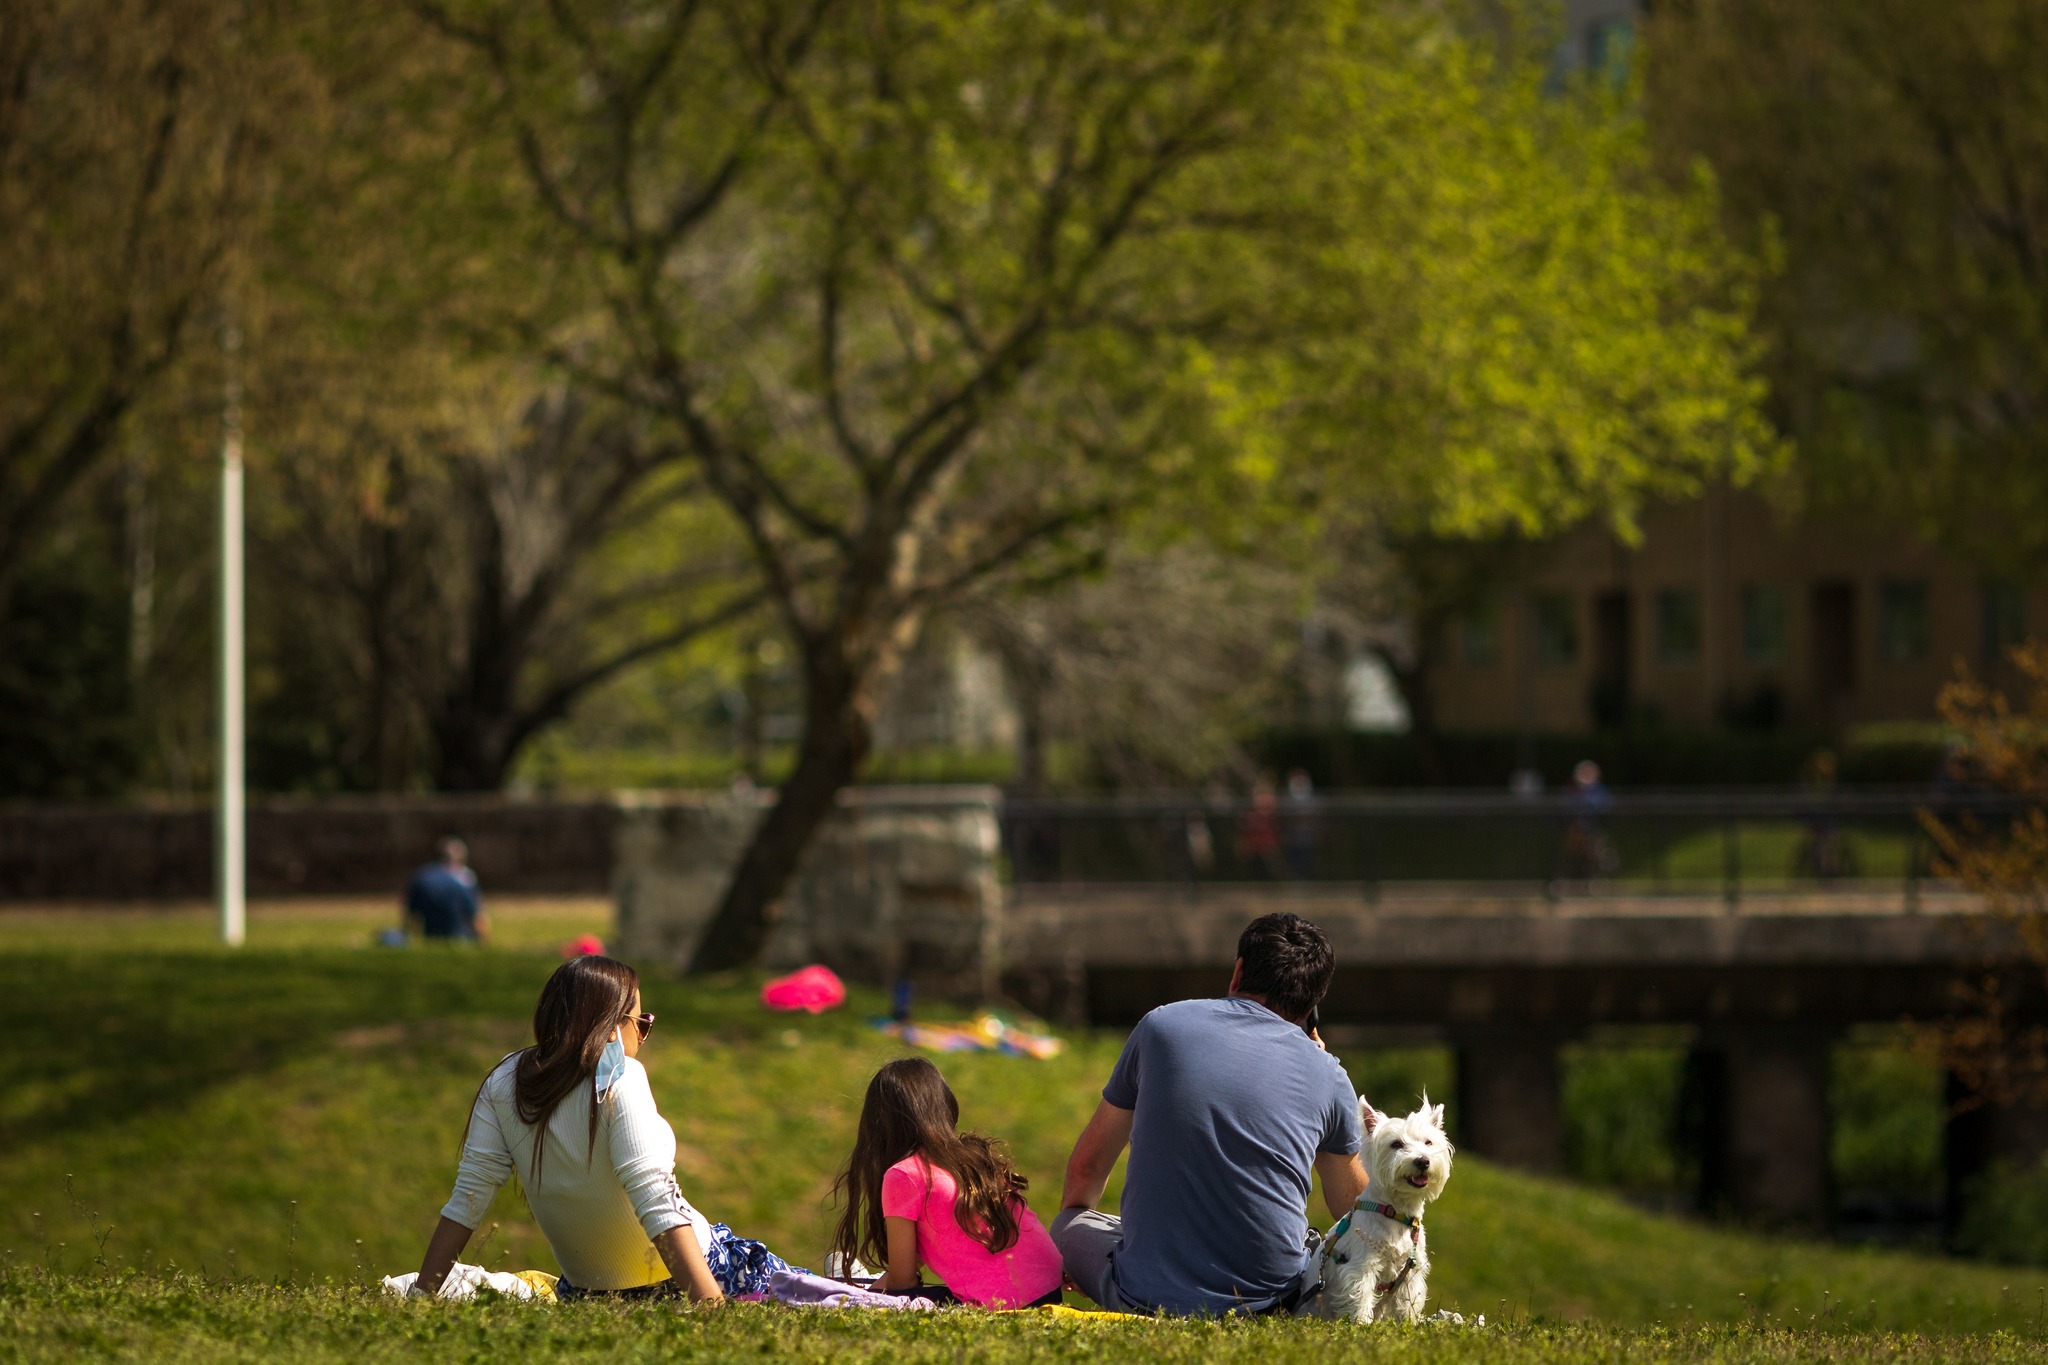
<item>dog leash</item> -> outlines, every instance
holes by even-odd
[[[1423,1224],[1421,1216],[1407,1217],[1392,1206],[1384,1203],[1377,1203],[1370,1206],[1374,1211],[1391,1220],[1406,1225],[1411,1232],[1411,1249],[1405,1265],[1393,1281],[1375,1286],[1379,1295],[1389,1295],[1402,1284],[1417,1267],[1417,1255]]]

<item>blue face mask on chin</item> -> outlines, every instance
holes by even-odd
[[[621,1039],[616,1036],[606,1044],[601,1053],[595,1073],[595,1094],[601,1098],[613,1086],[624,1073],[626,1057]]]

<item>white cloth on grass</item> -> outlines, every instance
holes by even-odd
[[[458,1262],[452,1266],[436,1297],[452,1300],[466,1300],[474,1298],[480,1289],[487,1288],[514,1299],[533,1300],[542,1297],[533,1284],[517,1275],[504,1272],[490,1272],[481,1267]],[[418,1272],[408,1272],[401,1275],[383,1277],[381,1282],[386,1292],[401,1297],[409,1295],[418,1277]]]
[[[710,1223],[682,1195],[672,1174],[678,1145],[672,1127],[659,1114],[642,1063],[628,1058],[623,1075],[598,1102],[591,1084],[580,1085],[565,1097],[545,1125],[543,1159],[537,1182],[533,1177],[534,1144],[539,1130],[519,1119],[514,1100],[515,1053],[503,1060],[486,1079],[474,1105],[453,1192],[442,1215],[473,1230],[480,1225],[499,1190],[516,1172],[524,1185],[529,1205],[567,1280],[582,1289],[629,1289],[669,1279],[669,1271],[651,1240],[688,1223],[707,1252],[711,1243]],[[599,1104],[595,1151],[589,1139],[590,1105]]]

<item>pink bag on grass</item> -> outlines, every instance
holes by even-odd
[[[763,984],[761,1002],[768,1008],[781,1011],[804,1011],[814,1014],[843,1005],[846,999],[846,990],[839,977],[827,967],[815,964]]]

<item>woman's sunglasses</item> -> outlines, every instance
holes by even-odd
[[[636,1025],[640,1040],[644,1042],[647,1038],[655,1022],[656,1017],[652,1012],[636,1015],[627,1014],[621,1017]]]

